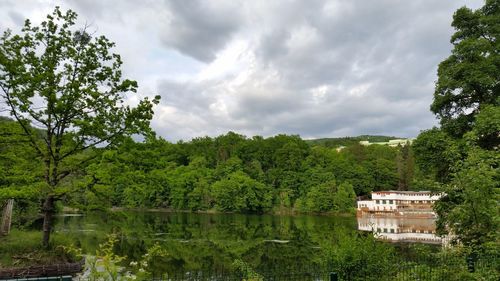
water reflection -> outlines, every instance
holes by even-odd
[[[436,235],[436,226],[434,218],[428,218],[405,216],[379,216],[367,214],[363,214],[357,218],[358,230],[373,232],[375,237],[381,240],[392,242],[399,242],[420,243],[445,245],[449,242],[449,238]]]
[[[356,231],[356,222],[354,217],[241,215],[237,214],[211,214],[119,212],[104,214],[91,214],[81,217],[58,217],[55,228],[56,235],[63,235],[66,239],[70,239],[86,253],[94,253],[99,244],[103,242],[110,233],[118,234],[119,243],[115,248],[116,253],[127,257],[129,261],[139,260],[148,248],[157,243],[169,253],[169,257],[158,262],[158,269],[164,272],[217,272],[231,270],[233,262],[238,259],[243,260],[259,271],[269,271],[275,268],[285,268],[296,269],[321,267],[326,253],[324,249],[329,249],[344,235],[353,235]]]

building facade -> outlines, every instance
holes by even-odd
[[[440,199],[443,194],[433,193],[429,191],[421,191],[417,192],[411,191],[380,191],[376,192],[372,192],[372,200],[361,200],[357,202],[357,211],[362,213],[383,214],[392,213],[397,215],[414,214],[420,214],[430,216],[434,216],[433,207],[434,202]]]

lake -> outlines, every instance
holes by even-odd
[[[348,235],[372,235],[371,232],[358,231],[359,223],[355,216],[286,216],[264,215],[219,214],[171,213],[163,212],[112,212],[108,213],[93,213],[83,216],[67,215],[57,217],[54,231],[73,241],[75,245],[82,248],[87,253],[93,254],[109,233],[117,233],[119,241],[115,248],[117,254],[127,256],[129,261],[140,260],[146,249],[157,243],[170,254],[162,265],[162,270],[170,272],[177,271],[217,271],[229,269],[236,260],[243,260],[259,271],[265,271],[274,268],[291,269],[318,268],[324,265],[326,252]],[[398,251],[406,251],[404,246]],[[393,247],[392,243],[387,247]]]

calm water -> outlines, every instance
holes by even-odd
[[[312,268],[322,265],[326,250],[334,247],[338,240],[347,235],[371,235],[371,233],[358,231],[358,223],[355,217],[308,216],[280,216],[262,215],[218,214],[163,213],[155,212],[118,212],[105,214],[92,214],[84,216],[63,216],[57,218],[55,231],[74,241],[75,245],[83,248],[86,253],[93,254],[100,243],[102,243],[110,233],[117,233],[119,240],[115,250],[118,254],[127,256],[129,260],[139,260],[148,248],[157,243],[170,254],[162,266],[163,271],[191,271],[195,270],[206,271],[222,270],[230,267],[235,260],[242,259],[256,269],[263,270],[270,268]]]
[[[436,219],[432,218],[410,217],[396,217],[392,216],[382,217],[378,217],[370,215],[366,215],[357,218],[358,225],[358,229],[362,231],[372,232],[377,239],[384,241],[396,243],[416,243],[440,245],[446,245],[450,242],[450,237],[441,237],[436,234]]]

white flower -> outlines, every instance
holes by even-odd
[[[140,267],[139,272],[145,272],[145,271],[142,267],[141,269]]]
[[[135,261],[131,261],[133,262],[130,262],[130,266],[136,266],[139,264]]]

